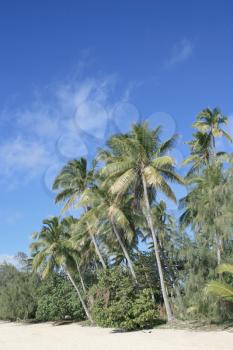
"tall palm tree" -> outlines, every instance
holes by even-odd
[[[93,322],[91,315],[79,290],[79,289],[72,276],[72,271],[75,269],[76,263],[74,256],[74,251],[71,246],[69,240],[69,236],[57,217],[53,217],[43,221],[43,226],[40,232],[35,235],[36,240],[32,243],[30,247],[33,253],[33,267],[34,271],[39,271],[44,278],[55,269],[62,269],[67,276],[70,281],[75,289],[77,293],[83,308],[88,319]]]
[[[192,166],[187,175],[188,177],[194,173],[209,165],[214,158],[219,157],[225,154],[225,152],[216,152],[215,145],[215,138],[218,137],[224,136],[228,141],[232,142],[232,138],[222,127],[222,125],[227,125],[228,121],[227,117],[222,115],[221,110],[217,108],[212,109],[206,108],[201,111],[198,115],[195,121],[192,126],[197,129],[197,132],[193,134],[193,139],[188,143],[190,147],[190,154],[187,158],[183,163],[184,165],[192,163]]]
[[[228,121],[228,117],[224,116],[219,108],[209,109],[211,108],[208,108],[204,109],[198,114],[196,122],[193,123],[193,127],[197,129],[201,132],[203,133],[207,133],[210,137],[212,145],[212,149],[214,153],[215,143],[215,138],[220,136],[224,136],[228,141],[232,142],[232,139],[230,135],[223,129],[222,130],[222,125],[226,125]]]
[[[146,220],[151,231],[158,270],[163,298],[167,314],[168,321],[174,320],[165,284],[163,271],[161,263],[156,230],[154,226],[151,211],[151,202],[157,191],[161,191],[168,197],[176,202],[176,197],[168,183],[167,180],[183,183],[183,179],[174,171],[174,161],[168,152],[174,144],[176,136],[164,142],[160,141],[161,127],[149,131],[147,123],[134,124],[130,133],[125,135],[117,135],[112,137],[108,142],[109,150],[101,152],[99,156],[106,161],[106,165],[102,170],[102,174],[110,179],[113,183],[110,188],[112,194],[121,197],[131,189],[136,197],[144,200],[142,204]]]
[[[90,170],[88,170],[87,164],[87,160],[83,158],[78,159],[80,160],[75,159],[70,161],[64,166],[59,174],[56,178],[53,185],[53,189],[59,191],[55,199],[56,203],[65,201],[65,205],[63,209],[63,213],[69,209],[77,203],[84,190],[87,188],[91,188],[94,186],[95,176],[95,162],[93,162]],[[103,257],[98,245],[93,229],[88,228],[87,232],[90,236],[96,251],[97,256],[98,256],[103,267],[105,270],[106,266]],[[87,211],[89,208],[83,208]]]
[[[127,212],[129,208],[131,198],[125,198],[120,201],[114,200],[113,196],[109,192],[105,187],[97,187],[85,190],[81,199],[79,205],[83,206],[87,206],[91,209],[82,217],[81,221],[93,223],[93,225],[101,228],[105,227],[106,229],[106,225],[109,221],[111,227],[110,231],[114,234],[121,248],[124,255],[133,278],[137,281],[133,263],[125,243],[125,237],[132,242],[134,237],[134,229],[132,221],[130,222]]]

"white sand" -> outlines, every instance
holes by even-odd
[[[0,350],[153,350],[216,350],[233,350],[233,333],[229,333],[224,331],[199,332],[193,331],[160,329],[154,330],[150,333],[147,331],[143,331],[127,333],[115,333],[108,329],[82,327],[75,324],[62,326],[54,326],[50,324],[22,325],[11,323],[0,323]]]

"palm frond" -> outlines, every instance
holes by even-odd
[[[228,264],[224,263],[226,264],[222,264],[218,266],[217,271],[217,272],[222,274],[223,273],[227,272],[233,274],[233,266],[232,264]]]
[[[222,299],[228,300],[232,300],[233,302],[233,288],[230,286],[222,282],[216,281],[212,281],[207,285],[206,289],[207,293],[212,294]]]
[[[153,160],[152,162],[152,166],[154,166],[156,168],[161,168],[165,166],[171,166],[175,163],[174,159],[170,156],[166,155],[162,156],[160,156]]]
[[[118,178],[111,187],[110,190],[112,194],[122,194],[126,192],[135,179],[135,173],[134,169],[129,169]]]

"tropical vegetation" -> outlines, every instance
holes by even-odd
[[[181,168],[177,168],[176,161],[171,154],[176,145],[177,134],[165,141],[160,125],[152,130],[146,122],[134,124],[126,134],[115,134],[108,139],[105,147],[97,151],[95,160],[82,158],[70,160],[61,170],[54,181],[55,201],[63,206],[59,217],[51,217],[44,220],[40,231],[33,234],[29,257],[25,257],[18,268],[5,264],[0,266],[0,318],[9,320],[33,318],[43,321],[70,318],[74,320],[87,320],[91,324],[130,330],[154,326],[160,322],[193,319],[219,322],[233,319],[233,280],[232,276],[233,252],[233,158],[230,152],[224,152],[215,140],[231,143],[232,139],[225,129],[229,119],[217,108],[206,108],[200,112],[192,126],[195,130],[188,144],[189,152]],[[184,188],[187,194],[181,199],[177,188]],[[172,211],[167,208],[170,201],[174,202],[177,209]],[[73,216],[67,214],[72,209]]]

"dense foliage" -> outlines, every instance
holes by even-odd
[[[63,320],[66,318],[76,320],[84,320],[84,313],[76,294],[70,283],[63,275],[56,273],[53,274],[46,279],[42,280],[38,276],[31,273],[22,271],[22,269],[16,269],[13,265],[3,264],[0,267],[0,319],[13,321],[18,320],[23,320],[34,319],[38,321],[44,321]]]
[[[32,275],[25,272],[20,272],[13,265],[2,264],[0,267],[0,319],[6,320],[27,319],[34,318],[36,313],[37,303],[36,291],[38,282],[36,277]]]
[[[35,317],[41,320],[64,319],[66,315],[79,320],[85,318],[98,325],[122,328],[128,330],[153,326],[162,319],[171,322],[175,319],[194,319],[212,321],[222,321],[233,318],[232,299],[233,278],[229,273],[233,262],[233,168],[232,155],[216,148],[216,138],[223,138],[232,143],[231,136],[223,129],[228,120],[217,107],[212,110],[208,108],[200,112],[193,124],[195,131],[189,144],[189,153],[183,164],[182,173],[187,173],[182,177],[171,154],[177,136],[164,141],[160,126],[152,130],[145,122],[132,126],[128,133],[112,135],[104,148],[99,151],[95,160],[89,162],[83,158],[71,160],[61,170],[54,181],[55,201],[64,203],[61,217],[54,217],[44,220],[41,230],[33,234],[30,259],[21,258],[26,265],[19,271],[13,267],[6,266],[0,282],[0,318],[10,319]],[[187,187],[186,196],[177,201],[174,183]],[[167,198],[177,204],[177,210],[172,212],[167,209]],[[69,208],[76,210],[76,217],[66,215]]]
[[[43,281],[41,283],[38,290],[36,317],[37,320],[44,321],[63,320],[67,318],[74,320],[83,320],[85,316],[83,310],[74,290],[70,284],[64,276],[57,274],[53,274]]]
[[[127,272],[120,268],[115,268],[104,271],[98,274],[98,282],[89,290],[89,298],[91,310],[96,323],[100,326],[127,329],[129,330],[139,328],[152,327],[156,322],[159,317],[159,313],[158,306],[152,298],[152,290],[148,288],[140,289],[132,282],[132,279]]]

